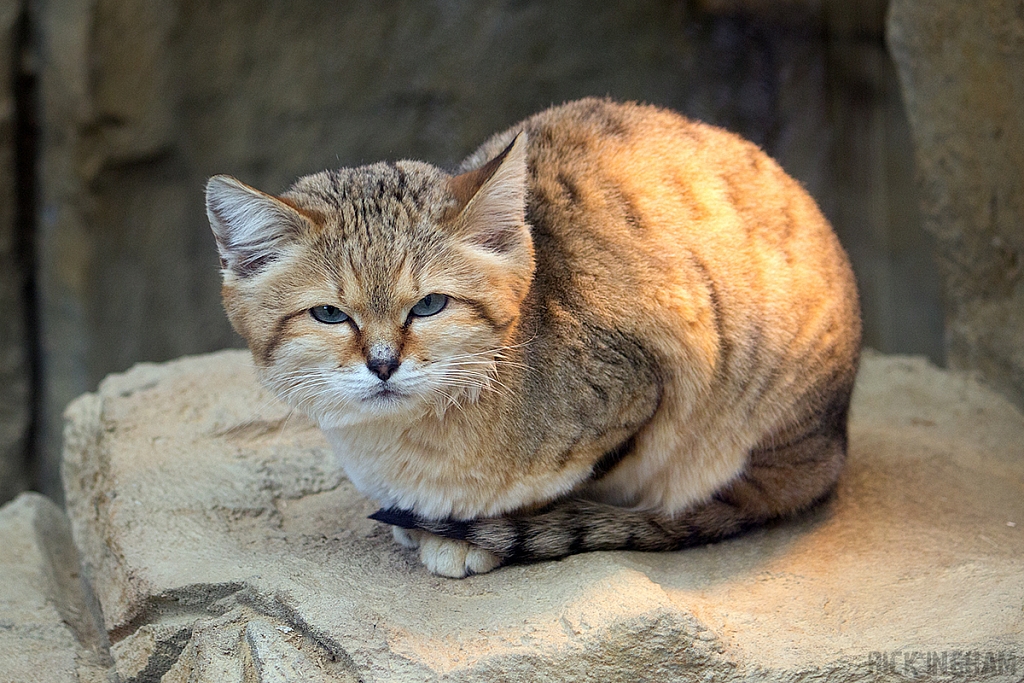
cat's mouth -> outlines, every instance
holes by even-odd
[[[396,389],[392,386],[382,383],[375,392],[369,395],[365,400],[378,405],[394,405],[407,398],[407,394]]]

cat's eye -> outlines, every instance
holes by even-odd
[[[410,312],[411,316],[424,317],[435,315],[445,308],[449,298],[444,294],[432,293],[424,297],[413,306]]]
[[[311,316],[319,322],[329,324],[336,324],[344,322],[348,320],[349,316],[335,306],[327,305],[320,305],[309,309]]]

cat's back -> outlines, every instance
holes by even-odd
[[[769,423],[776,397],[822,396],[828,384],[849,385],[856,369],[860,335],[859,309],[853,275],[844,251],[810,195],[757,146],[729,132],[657,107],[590,98],[548,109],[493,137],[463,163],[465,168],[474,168],[501,151],[522,130],[528,137],[529,193],[527,217],[534,238],[537,266],[532,295],[536,310],[559,312],[537,322],[540,329],[567,319],[572,324],[634,338],[662,369],[680,368],[679,386],[704,387],[699,393],[758,413]]]
[[[827,313],[859,338],[859,312],[852,270],[836,237],[809,194],[756,145],[734,134],[657,107],[589,98],[550,108],[491,138],[463,163],[464,168],[476,167],[502,150],[522,130],[528,135],[530,176],[528,215],[536,245],[538,288],[561,283],[599,309],[616,306],[622,291],[633,292],[620,314],[636,309],[638,301],[659,300],[686,317],[701,317],[701,298],[716,306],[720,333],[743,317],[782,320],[776,340],[789,343],[802,325],[797,318]]]

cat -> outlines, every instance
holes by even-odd
[[[805,190],[755,145],[731,133],[654,106],[590,98],[547,109],[489,139],[452,174],[424,162],[404,161],[325,171],[301,178],[278,198],[226,176],[214,176],[207,184],[207,210],[222,262],[224,306],[233,325],[249,344],[261,382],[318,422],[351,482],[383,507],[372,517],[391,524],[396,541],[415,549],[428,570],[451,578],[486,572],[504,563],[534,561],[599,549],[668,550],[713,541],[813,506],[832,491],[846,455],[848,406],[858,364],[861,331],[858,298],[849,261],[825,218]]]

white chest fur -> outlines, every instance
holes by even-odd
[[[422,425],[399,426],[382,422],[327,428],[323,430],[332,447],[338,463],[356,487],[384,507],[397,507],[430,518],[468,518],[499,515],[565,494],[578,484],[584,473],[568,470],[555,474],[516,465],[478,435],[433,431],[426,439]]]
[[[392,430],[390,434],[385,430],[359,425],[347,427],[333,428],[323,430],[333,450],[336,461],[359,491],[376,500],[385,507],[398,506],[403,495],[389,486],[384,475],[387,463],[400,457],[401,444],[398,430]]]

